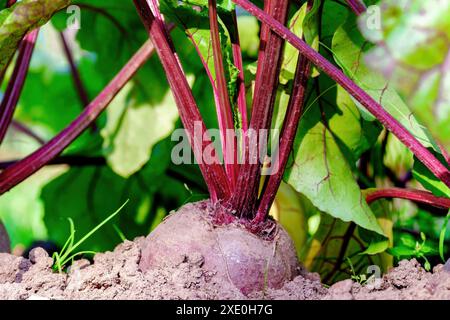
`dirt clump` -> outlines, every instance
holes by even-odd
[[[439,265],[434,268],[432,272],[426,272],[416,259],[400,261],[399,265],[391,270],[380,279],[375,279],[364,286],[350,280],[341,281],[331,286],[328,291],[324,299],[340,300],[450,300],[450,280],[449,261],[444,265]]]

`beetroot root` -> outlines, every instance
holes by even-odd
[[[145,271],[157,267],[171,266],[182,262],[189,257],[198,257],[204,268],[236,286],[244,295],[267,288],[277,289],[282,287],[284,283],[291,280],[299,274],[300,268],[293,243],[285,230],[279,225],[273,240],[265,240],[249,231],[237,222],[218,226],[213,223],[214,211],[207,201],[186,205],[166,218],[146,239],[143,245],[140,266],[140,270]]]

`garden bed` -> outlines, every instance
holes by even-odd
[[[188,254],[180,253],[180,259],[163,268],[154,268],[144,274],[138,269],[144,238],[138,238],[133,241],[125,241],[112,252],[96,254],[93,264],[85,260],[76,261],[67,274],[54,273],[51,268],[53,261],[42,248],[33,249],[28,259],[4,253],[0,253],[0,299],[173,299],[310,299],[314,300],[327,299],[450,299],[450,264],[436,266],[432,272],[426,272],[416,260],[404,260],[381,279],[379,283],[374,283],[369,286],[363,286],[351,280],[341,281],[328,288],[322,285],[317,274],[311,274],[300,268],[298,276],[278,290],[271,289],[254,293],[247,297],[241,294],[232,283],[225,283],[217,279],[213,271],[204,268],[203,257],[199,254]]]

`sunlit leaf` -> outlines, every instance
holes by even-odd
[[[333,52],[335,56],[335,60],[339,64],[346,74],[377,101],[394,117],[403,125],[421,142],[428,147],[432,147],[438,150],[437,146],[426,129],[418,123],[411,111],[398,94],[383,76],[372,71],[364,62],[364,52],[369,48],[369,44],[361,35],[353,18],[349,18],[347,22],[336,31],[333,40]],[[365,109],[361,106],[362,113],[366,119],[375,119]]]
[[[131,85],[126,85],[107,109],[107,113],[108,121],[105,127],[101,132],[104,139],[104,148],[108,163],[113,170],[121,176],[126,178],[139,170],[150,158],[153,147],[157,142],[166,137],[171,133],[175,126],[175,122],[178,118],[178,112],[172,95],[169,91],[161,104],[156,105],[140,103],[135,97],[129,95],[131,89]]]
[[[22,39],[26,33],[46,23],[53,15],[57,11],[65,7],[72,2],[71,0],[22,0],[11,7],[0,12],[0,73],[3,72],[7,64],[13,55]]]
[[[303,249],[306,242],[307,230],[305,208],[299,194],[291,187],[284,183],[282,183],[276,197],[273,205],[270,211],[270,215],[275,219],[281,223],[291,237],[297,250],[297,253],[300,257],[300,254]]]
[[[418,0],[400,1],[384,0],[380,2],[381,18],[378,28],[374,28],[368,21],[372,18],[373,13],[368,13],[362,17],[359,23],[363,32],[368,39],[374,41],[376,46],[366,54],[366,60],[370,67],[381,72],[405,97],[421,121],[428,125],[434,134],[446,143],[450,143],[450,75],[449,71],[450,59],[449,51],[450,47],[450,2],[445,0],[422,1]]]
[[[119,206],[129,198],[130,201],[119,217],[115,218],[110,225],[106,226],[81,246],[79,250],[88,250],[101,251],[110,250],[123,239],[117,232],[114,225],[129,239],[139,236],[148,234],[158,208],[164,208],[167,212],[181,205],[190,195],[181,182],[169,178],[165,174],[170,158],[170,140],[165,140],[154,147],[152,157],[143,169],[129,178],[125,179],[116,174],[108,166],[72,168],[66,173],[53,180],[43,188],[41,198],[44,204],[45,212],[44,220],[49,234],[49,238],[60,245],[64,243],[68,236],[68,229],[60,227],[66,225],[67,218],[72,218],[79,234],[86,234],[102,221]]]
[[[340,149],[333,135],[321,121],[320,111],[316,108],[311,108],[304,116],[299,129],[294,146],[294,159],[289,165],[285,177],[286,181],[298,191],[303,194],[321,211],[347,222],[352,221],[363,228],[383,234],[382,230],[378,224],[374,215],[365,201],[355,180],[352,171]]]

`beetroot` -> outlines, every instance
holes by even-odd
[[[203,257],[204,268],[215,273],[225,281],[229,281],[245,294],[270,288],[281,288],[284,283],[293,279],[299,272],[300,268],[293,243],[285,230],[278,224],[275,236],[270,240],[266,240],[248,230],[237,222],[223,225],[218,225],[213,222],[214,212],[208,202],[197,202],[199,203],[188,204],[169,216],[147,237],[143,246],[140,267],[143,272],[152,268],[172,265],[182,262],[186,257],[199,256]]]

